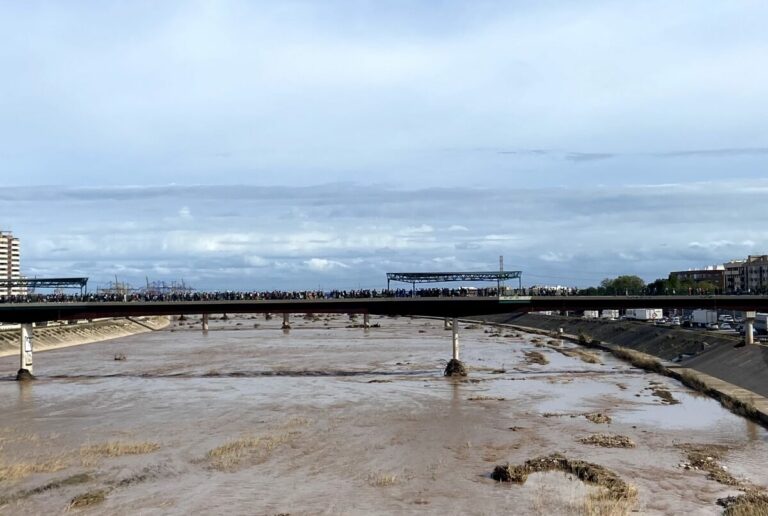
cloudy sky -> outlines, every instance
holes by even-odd
[[[502,254],[508,268],[523,269],[526,284],[588,285],[621,273],[638,274],[650,281],[669,272],[768,252],[768,96],[768,4],[763,1],[700,2],[532,1],[360,1],[280,2],[0,2],[0,229],[9,229],[22,239],[22,270],[28,275],[88,275],[94,282],[184,279],[199,288],[281,288],[382,287],[386,270],[495,269]]]

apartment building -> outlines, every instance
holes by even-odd
[[[21,279],[20,264],[20,246],[19,239],[13,236],[11,232],[0,230],[0,281],[4,281],[17,279]],[[20,295],[25,293],[26,289],[5,284],[0,283],[0,295]]]
[[[730,293],[768,293],[768,255],[750,255],[746,259],[730,261],[724,264],[725,272],[725,279],[726,291]]]

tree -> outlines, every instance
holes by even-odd
[[[645,287],[645,282],[637,276],[633,275],[623,275],[613,279],[607,278],[602,281],[600,286],[604,293],[617,295],[628,294],[642,294]]]

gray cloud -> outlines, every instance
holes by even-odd
[[[566,160],[577,162],[583,162],[590,161],[603,160],[611,158],[615,156],[615,154],[609,153],[588,153],[570,152],[565,157]]]
[[[656,153],[652,155],[662,157],[711,157],[716,158],[738,156],[757,156],[768,155],[768,147],[758,147],[756,148],[734,148],[712,149],[690,150],[685,150]]]
[[[560,188],[438,188],[434,189],[364,188],[354,185],[323,185],[316,188],[266,188],[240,186],[133,188],[129,196],[121,198],[113,187],[93,187],[85,197],[78,188],[4,188],[5,199],[0,205],[0,217],[22,240],[22,268],[27,275],[87,275],[96,283],[112,280],[115,275],[140,285],[145,279],[185,280],[200,288],[285,288],[381,286],[385,272],[393,270],[433,270],[449,263],[453,268],[494,269],[501,253],[509,267],[523,268],[527,283],[589,284],[606,276],[629,272],[653,279],[672,271],[768,251],[768,214],[761,208],[767,181],[749,184],[723,183],[570,189]],[[224,205],[228,217],[220,216]]]

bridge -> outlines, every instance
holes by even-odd
[[[453,350],[451,362],[459,362],[459,342],[457,318],[502,313],[549,311],[569,311],[636,308],[719,309],[746,311],[746,342],[752,343],[752,326],[756,311],[768,311],[768,296],[737,295],[713,295],[709,296],[525,296],[479,297],[430,297],[401,298],[395,297],[320,299],[161,301],[12,303],[0,304],[0,322],[21,323],[20,354],[20,367],[17,378],[31,377],[33,361],[33,323],[50,321],[143,316],[202,314],[202,330],[207,332],[209,314],[228,313],[283,313],[283,329],[290,329],[290,313],[358,313],[364,315],[364,327],[369,327],[369,315],[431,316],[445,318],[447,323],[451,319]]]

